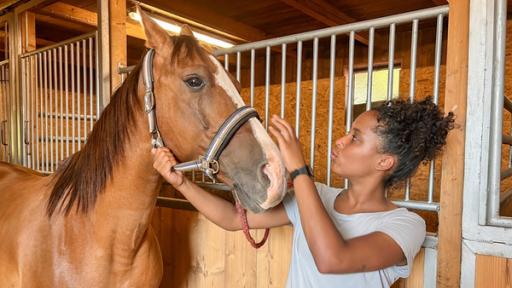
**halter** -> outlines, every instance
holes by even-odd
[[[207,151],[204,156],[200,156],[199,159],[174,165],[173,169],[177,171],[187,171],[198,170],[202,171],[205,175],[214,180],[220,169],[218,159],[234,135],[241,127],[245,122],[254,117],[259,119],[259,115],[254,108],[247,106],[243,106],[234,111],[224,122],[215,135],[208,147]],[[154,49],[149,49],[143,60],[143,75],[145,87],[144,106],[148,116],[149,126],[149,130],[152,139],[151,142],[153,148],[165,147],[157,126],[155,111],[155,105],[153,89],[153,81],[152,66],[154,53]]]

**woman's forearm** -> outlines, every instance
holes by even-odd
[[[183,184],[179,186],[177,190],[182,193],[193,206],[208,219],[225,230],[235,231],[241,229],[241,225],[238,220],[237,211],[233,204],[226,200],[210,193],[204,190],[186,178]]]

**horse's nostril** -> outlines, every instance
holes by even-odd
[[[260,165],[259,166],[257,173],[257,176],[260,183],[266,186],[269,186],[270,184],[270,180],[268,176],[268,169],[270,169],[270,165],[268,163],[264,163]]]

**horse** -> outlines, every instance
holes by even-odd
[[[198,44],[189,28],[184,27],[178,36],[170,36],[141,10],[142,25],[146,36],[146,47],[154,52],[150,68],[152,75],[152,113],[148,113],[146,72],[140,62],[113,95],[93,128],[83,149],[66,159],[54,174],[45,176],[23,167],[0,162],[0,282],[2,287],[158,287],[162,277],[163,267],[159,244],[149,223],[163,179],[152,167],[151,143],[156,133],[147,131],[148,119],[153,117],[158,127],[157,136],[175,155],[180,162],[192,161],[205,154],[210,141],[224,121],[244,105],[235,82],[217,60]],[[219,170],[216,177],[232,187],[234,195],[244,207],[256,212],[268,209],[278,204],[286,192],[285,168],[278,149],[257,118],[252,117],[242,124],[227,145],[218,160]]]

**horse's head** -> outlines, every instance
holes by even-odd
[[[215,58],[198,45],[189,28],[185,26],[179,36],[171,37],[143,12],[139,10],[147,40],[146,45],[154,50],[153,69],[156,119],[163,141],[173,152],[179,161],[187,161],[194,160],[204,153],[216,132],[226,119],[238,108],[245,106],[234,81]],[[256,212],[273,207],[281,201],[286,191],[285,169],[278,149],[257,119],[253,118],[246,122],[234,136],[219,158],[220,167],[219,178],[234,189],[235,195],[244,207]],[[143,90],[144,85],[139,85],[139,91]]]

